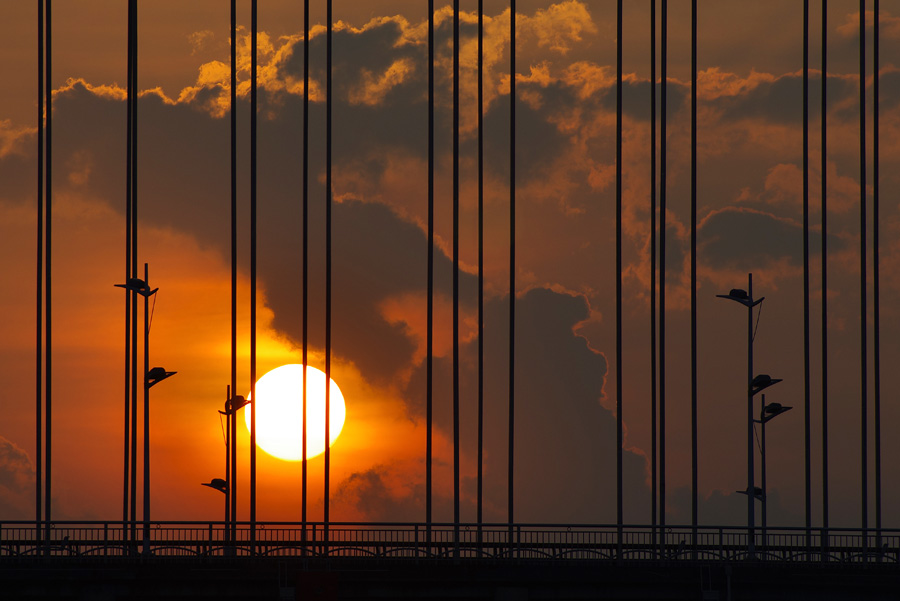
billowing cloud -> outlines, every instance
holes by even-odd
[[[32,460],[24,450],[14,443],[0,435],[0,514],[6,519],[26,519],[33,516],[34,503],[35,469]]]
[[[707,264],[717,267],[737,267],[745,270],[755,265],[768,265],[783,259],[796,268],[802,263],[802,224],[765,212],[747,208],[728,207],[711,213],[698,224],[699,254]],[[841,239],[831,237],[828,244],[835,252],[845,247]],[[815,231],[810,231],[810,246],[818,247],[821,234]]]

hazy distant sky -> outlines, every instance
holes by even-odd
[[[624,355],[615,354],[615,2],[520,0],[517,21],[517,521],[615,522],[615,398],[622,385],[625,427],[626,523],[650,522],[650,105],[649,2],[626,2],[624,45]],[[769,524],[803,524],[804,508],[802,224],[802,2],[699,2],[698,202],[700,483],[702,524],[740,523],[745,519],[746,455],[746,312],[715,297],[754,278],[754,295],[765,296],[756,342],[756,371],[785,379],[766,398],[795,408],[769,425]],[[408,0],[334,2],[334,376],[347,400],[347,423],[332,452],[332,520],[424,520],[426,236],[427,196],[427,3]],[[219,414],[229,377],[229,16],[226,2],[139,2],[139,167],[140,263],[149,262],[151,285],[160,287],[153,320],[151,360],[179,374],[153,390],[152,431],[154,519],[220,519],[222,499],[198,484],[225,473]],[[117,519],[121,509],[124,302],[114,285],[124,278],[126,2],[81,0],[53,5],[54,395],[54,518]],[[0,257],[0,376],[7,392],[0,406],[0,518],[29,518],[33,513],[37,55],[36,3],[0,4]],[[832,525],[858,525],[860,456],[859,155],[858,2],[831,0],[828,17],[829,440]],[[275,0],[259,3],[259,373],[299,359],[300,317],[303,55],[302,2]],[[485,520],[505,521],[508,288],[509,7],[490,0],[485,4]],[[672,2],[669,15],[667,301],[667,522],[690,522],[689,212],[690,208],[690,2]],[[899,525],[898,359],[900,271],[900,134],[899,7],[885,1],[881,18],[881,330],[885,525]],[[451,337],[451,5],[437,0],[436,49],[435,520],[452,520]],[[462,1],[461,108],[462,520],[475,520],[477,341],[476,1]],[[310,270],[311,364],[324,368],[324,2],[315,2],[311,17]],[[820,5],[813,1],[810,43],[810,164],[813,522],[821,520]],[[240,255],[239,393],[249,391],[249,1],[239,2],[238,76]],[[299,520],[300,466],[259,453],[259,520]],[[321,515],[321,458],[311,461],[311,519]],[[241,428],[240,517],[246,516],[248,437]],[[871,11],[867,16],[869,105],[871,101]],[[613,376],[621,358],[623,382]]]

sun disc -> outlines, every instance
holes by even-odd
[[[299,364],[287,364],[271,370],[256,382],[256,399],[251,404],[256,410],[256,436],[258,446],[268,453],[281,459],[296,461],[302,459],[303,410],[302,403],[303,379],[303,366]],[[325,386],[326,374],[315,367],[307,366],[307,459],[325,453]],[[345,421],[346,411],[343,395],[333,378],[330,382],[330,415],[329,432],[330,446],[338,437]],[[251,425],[251,413],[249,404],[245,411],[245,423],[249,433]]]

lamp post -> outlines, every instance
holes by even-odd
[[[225,522],[227,525],[228,519],[229,508],[228,499],[228,486],[226,480],[219,478],[213,478],[209,483],[201,483],[201,485],[217,490],[223,493],[225,497]]]
[[[757,420],[761,425],[761,487],[763,492],[762,497],[762,538],[765,543],[766,538],[767,520],[767,491],[766,468],[766,423],[793,408],[789,406],[784,406],[779,403],[775,402],[767,404],[765,398],[765,394],[763,394],[759,420]]]
[[[161,367],[149,368],[149,335],[150,327],[149,304],[149,297],[154,295],[159,289],[151,289],[149,285],[148,264],[145,263],[144,268],[145,276],[143,280],[136,278],[130,278],[126,284],[117,284],[116,286],[138,294],[144,297],[144,436],[143,513],[143,552],[149,555],[150,547],[150,475],[149,390],[158,383],[176,374]]]
[[[209,483],[201,483],[201,485],[220,491],[224,495],[225,501],[225,520],[223,523],[224,532],[223,533],[223,546],[227,552],[227,539],[229,508],[228,500],[229,498],[227,481],[225,479],[217,478],[213,478]],[[212,555],[213,541],[213,535],[212,526],[210,526],[209,554]],[[227,453],[227,444],[226,446],[226,455]]]
[[[237,480],[236,457],[236,444],[237,440],[236,433],[237,411],[251,402],[240,395],[231,396],[230,384],[227,388],[227,398],[224,405],[224,410],[220,410],[219,413],[226,416],[226,462],[226,475],[232,486],[227,488],[226,495],[226,523],[230,531],[230,538],[236,541],[236,524],[237,520],[236,507],[236,484]]]
[[[748,273],[748,290],[733,289],[726,295],[716,295],[717,297],[732,300],[748,308],[748,328],[747,332],[748,356],[747,415],[747,487],[744,493],[748,498],[747,524],[748,532],[748,557],[753,557],[755,553],[755,514],[754,499],[765,495],[754,483],[754,451],[753,447],[754,429],[754,420],[753,399],[756,394],[782,380],[765,375],[754,376],[753,363],[753,344],[754,340],[753,323],[753,308],[763,301],[764,297],[754,300],[752,294],[752,273]]]

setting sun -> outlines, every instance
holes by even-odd
[[[258,401],[254,403],[257,411],[257,439],[259,447],[268,453],[281,459],[296,461],[302,459],[302,426],[303,422],[302,399],[303,373],[301,364],[287,364],[279,367],[267,373],[257,381],[256,390]],[[323,453],[325,448],[325,375],[321,370],[310,366],[307,372],[307,459]],[[333,378],[330,382],[330,445],[340,436],[345,419],[346,411],[343,395]],[[250,411],[245,409],[245,425],[250,430]]]

